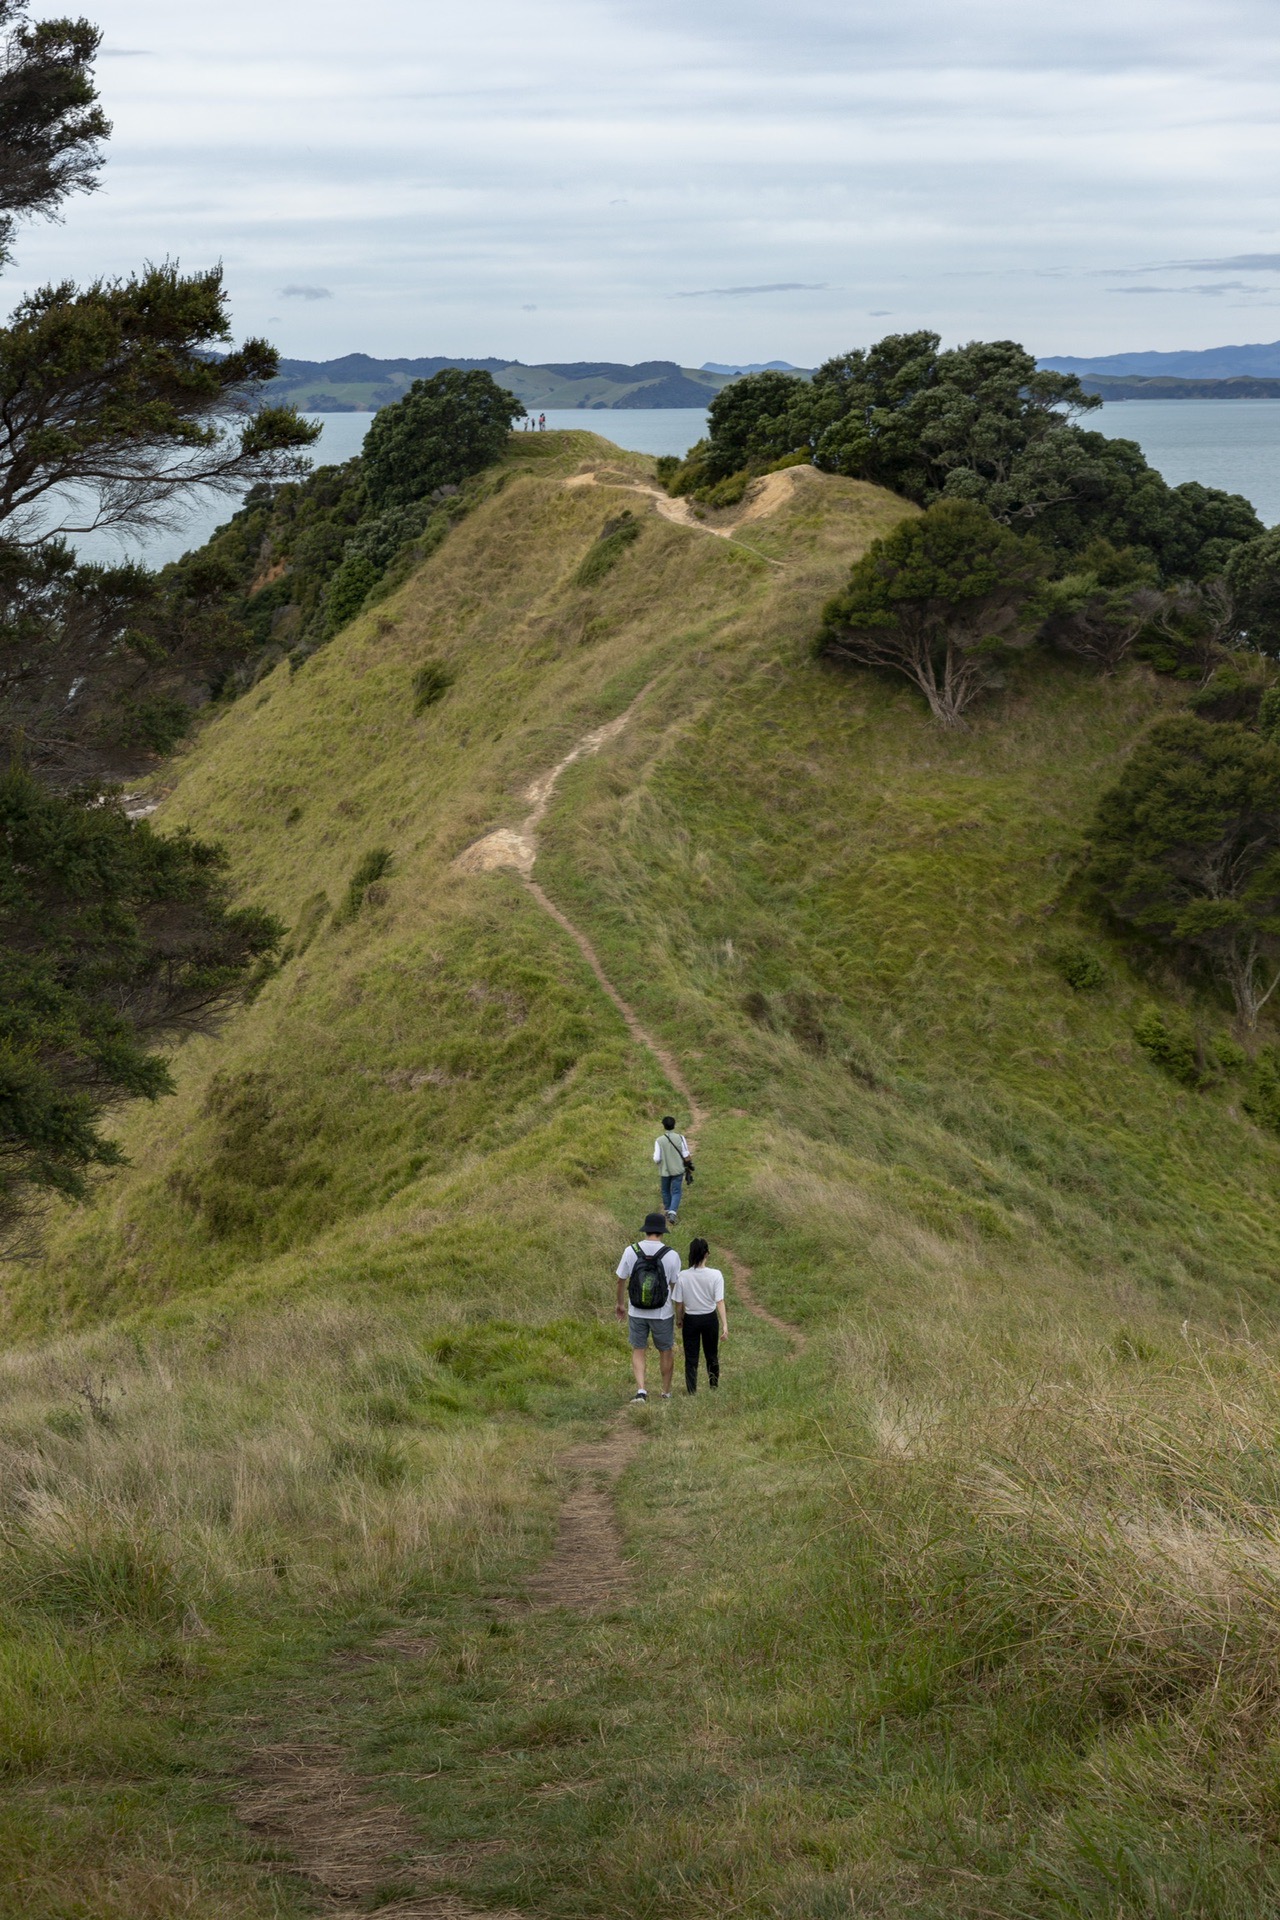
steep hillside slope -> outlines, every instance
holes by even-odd
[[[869,540],[913,508],[873,488],[800,469],[769,477],[732,513],[675,521],[644,460],[581,433],[513,445],[504,480],[404,587],[292,673],[284,665],[212,724],[164,776],[159,822],[223,838],[245,892],[291,922],[286,963],[223,1034],[181,1050],[176,1099],[120,1118],[130,1163],[87,1210],[53,1221],[45,1261],[9,1278],[0,1437],[9,1464],[1,1699],[16,1786],[0,1825],[0,1881],[24,1914],[438,1911],[441,1895],[531,1914],[1254,1915],[1280,1912],[1271,1702],[1280,1640],[1275,1279],[1280,1142],[1242,1112],[1238,1086],[1182,1090],[1133,1041],[1144,1009],[1178,1005],[1078,912],[1070,883],[1094,800],[1171,690],[1140,672],[1110,683],[1033,657],[966,734],[940,735],[905,686],[816,664],[808,646],[823,602]],[[720,1394],[649,1406],[617,1496],[632,1583],[614,1567],[592,1614],[542,1574],[577,1437],[597,1436],[629,1392],[610,1274],[652,1193],[652,1131],[668,1101],[697,1126],[698,1179],[682,1213],[728,1269],[731,1330]],[[378,1858],[334,1866],[357,1803],[389,1806]],[[1073,993],[1053,956],[1083,941],[1103,964],[1101,991]],[[263,1867],[262,1836],[301,1876]],[[743,1313],[746,1275],[773,1322]],[[443,696],[414,712],[424,667]]]

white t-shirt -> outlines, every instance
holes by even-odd
[[[624,1299],[629,1314],[634,1317],[649,1320],[661,1320],[674,1315],[672,1292],[680,1274],[680,1256],[675,1248],[666,1248],[663,1264],[669,1287],[667,1302],[662,1308],[644,1309],[632,1304],[624,1291]],[[625,1282],[629,1280],[636,1263],[635,1245],[629,1245],[625,1250],[616,1270],[617,1276]],[[646,1236],[639,1243],[644,1252],[655,1252],[664,1246],[663,1242]]]
[[[724,1280],[722,1271],[703,1266],[682,1270],[675,1284],[674,1299],[684,1305],[687,1314],[709,1314],[715,1311],[718,1303],[724,1300]]]

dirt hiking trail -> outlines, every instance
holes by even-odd
[[[292,1859],[277,1870],[302,1878],[319,1897],[318,1913],[328,1916],[364,1915],[375,1910],[382,1920],[522,1920],[512,1912],[481,1914],[445,1891],[431,1892],[429,1882],[447,1872],[465,1871],[470,1859],[465,1848],[443,1857],[423,1854],[421,1839],[400,1810],[376,1798],[376,1785],[349,1773],[340,1754],[325,1746],[262,1746],[253,1752],[247,1770],[250,1782],[237,1797],[238,1816],[250,1830],[285,1849]],[[404,1895],[381,1900],[391,1888]]]
[[[581,758],[597,753],[622,733],[652,688],[650,682],[614,720],[587,733],[568,754],[547,773],[530,784],[524,796],[532,808],[519,829],[499,828],[465,849],[454,862],[455,871],[475,874],[507,868],[517,871],[537,905],[574,941],[604,992],[621,1015],[633,1039],[656,1059],[667,1079],[687,1107],[690,1128],[696,1133],[707,1116],[674,1054],[651,1035],[606,972],[590,939],[550,898],[532,876],[537,854],[537,832],[563,772]],[[807,1343],[803,1332],[759,1304],[750,1286],[751,1269],[722,1246],[719,1253],[730,1268],[738,1298],[751,1313],[790,1340],[794,1355],[803,1351]],[[789,469],[766,479],[784,483],[805,469]],[[568,484],[594,484],[594,475],[583,475]]]
[[[740,506],[717,510],[714,523],[687,499],[668,495],[656,481],[650,482],[607,468],[594,468],[571,477],[563,484],[569,489],[600,487],[615,491],[630,491],[648,499],[659,516],[688,530],[731,541],[742,546],[772,566],[785,571],[785,563],[736,538],[739,528],[764,518],[790,502],[805,485],[823,478],[814,469],[798,467],[770,474],[750,483]]]
[[[379,1797],[379,1783],[353,1773],[335,1748],[316,1744],[258,1746],[251,1751],[235,1804],[241,1822],[290,1856],[276,1870],[306,1881],[329,1920],[376,1911],[381,1920],[524,1920],[518,1913],[480,1913],[430,1882],[467,1869],[472,1856],[465,1847],[447,1855],[427,1855],[405,1812]],[[526,1582],[525,1603],[535,1609],[563,1608],[590,1615],[628,1602],[632,1578],[614,1508],[613,1488],[645,1440],[644,1423],[623,1410],[600,1441],[581,1444],[560,1457],[575,1481],[561,1508],[553,1554]],[[453,864],[463,874],[515,869],[540,908],[573,940],[635,1041],[653,1056],[687,1108],[694,1130],[707,1118],[675,1056],[653,1037],[607,975],[591,942],[533,879],[538,829],[564,770],[622,734],[648,687],[616,719],[587,733],[563,759],[529,786],[524,796],[531,809],[519,829],[499,828],[465,850]],[[403,1629],[337,1658],[338,1666],[353,1668],[382,1659],[424,1660],[434,1652],[432,1641]],[[790,1341],[794,1355],[804,1350],[805,1334],[760,1305],[750,1288],[750,1269],[723,1247],[720,1251],[742,1305]]]
[[[549,1608],[560,1606],[588,1614],[624,1602],[630,1596],[631,1578],[614,1509],[612,1489],[645,1439],[640,1426],[625,1412],[613,1422],[604,1441],[583,1444],[561,1455],[561,1463],[577,1474],[578,1482],[561,1507],[556,1544],[550,1559],[527,1583],[527,1594],[534,1607]]]

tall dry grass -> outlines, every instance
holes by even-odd
[[[520,1465],[523,1443],[499,1424],[459,1420],[455,1384],[408,1327],[370,1309],[322,1302],[273,1316],[212,1324],[202,1335],[135,1339],[121,1333],[70,1340],[0,1358],[0,1585],[11,1604],[80,1622],[116,1620],[163,1628],[183,1625],[222,1599],[246,1600],[288,1590],[292,1603],[318,1607],[343,1599],[384,1595],[405,1578],[430,1581],[447,1564],[454,1572],[483,1538],[490,1557],[506,1536],[515,1551],[529,1500]]]

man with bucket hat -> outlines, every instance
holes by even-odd
[[[647,1404],[646,1368],[648,1344],[651,1337],[659,1358],[663,1399],[670,1399],[673,1372],[675,1327],[673,1289],[682,1268],[678,1251],[666,1246],[667,1221],[664,1213],[652,1212],[645,1217],[643,1238],[625,1249],[617,1268],[617,1318],[627,1323],[637,1403]]]

